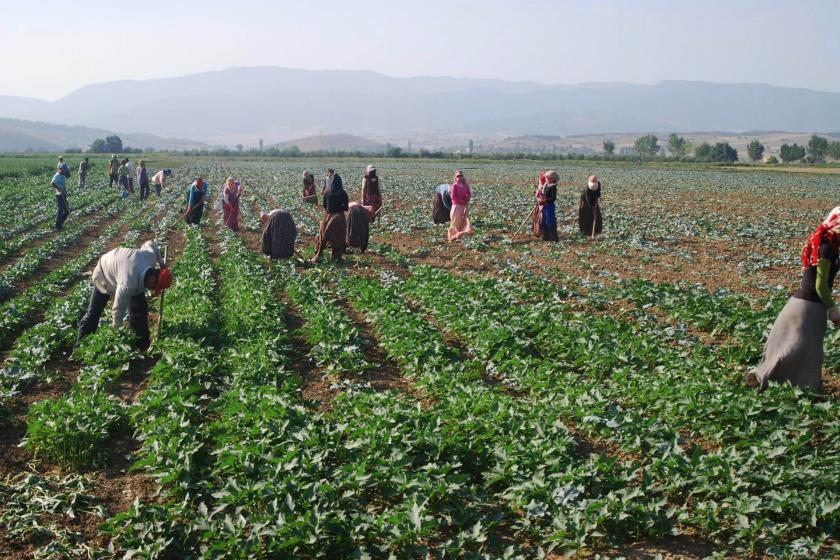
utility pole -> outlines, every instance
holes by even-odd
[[[259,150],[261,154],[263,151],[263,140],[261,137],[259,140]]]

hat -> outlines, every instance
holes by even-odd
[[[170,268],[162,268],[159,272],[158,277],[157,284],[153,294],[154,296],[158,296],[162,291],[171,287],[173,281],[173,277]]]

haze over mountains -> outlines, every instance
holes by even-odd
[[[187,139],[206,144],[255,146],[262,137],[266,146],[303,137],[349,133],[379,142],[403,143],[412,139],[415,147],[451,146],[473,136],[476,140],[529,135],[562,135],[664,131],[734,131],[779,130],[826,133],[840,130],[840,93],[777,87],[759,84],[716,84],[700,82],[665,81],[654,85],[603,83],[572,85],[550,85],[522,82],[431,77],[395,78],[368,71],[310,71],[268,67],[247,67],[154,80],[111,82],[86,86],[54,102],[30,98],[0,96],[0,117],[30,120]]]

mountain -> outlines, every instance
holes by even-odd
[[[703,82],[665,81],[652,85],[620,83],[593,83],[562,85],[437,77],[395,78],[369,71],[313,71],[266,67],[249,67],[152,80],[111,82],[86,86],[54,102],[12,97],[0,97],[0,116],[133,131],[158,135],[191,138],[204,143],[254,146],[261,137],[266,144],[322,134],[345,133],[374,138],[428,138],[431,145],[443,138],[460,137],[493,138],[530,135],[566,135],[612,132],[726,130],[786,130],[812,132],[840,131],[840,94],[758,84],[719,84]]]
[[[349,134],[331,134],[306,137],[287,141],[275,144],[274,147],[282,149],[297,146],[300,150],[305,152],[318,151],[349,151],[372,152],[380,152],[385,150],[386,146],[385,144]]]
[[[117,133],[123,141],[124,145],[137,148],[175,149],[209,148],[207,145],[187,140],[161,138],[157,136],[142,133],[124,134],[101,129],[4,118],[0,118],[0,152],[47,151],[62,151],[72,148],[87,148],[97,138],[102,138]]]

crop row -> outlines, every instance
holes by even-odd
[[[499,289],[494,280],[463,280],[433,269],[419,268],[407,283],[404,295],[422,303],[434,316],[469,343],[469,348],[494,372],[534,394],[549,396],[564,407],[563,413],[591,435],[614,441],[627,451],[649,457],[655,487],[665,488],[676,504],[690,498],[692,507],[681,512],[682,521],[703,527],[709,535],[737,547],[748,548],[782,542],[805,531],[817,546],[837,530],[838,516],[837,472],[828,466],[836,457],[836,424],[830,407],[809,401],[797,391],[780,389],[762,397],[737,383],[720,368],[713,354],[674,348],[653,333],[607,317],[570,313],[562,301],[538,298],[526,307],[516,300],[516,290]],[[687,453],[679,443],[683,432],[714,441],[719,448],[707,453],[696,447]],[[815,429],[821,431],[828,441],[820,445],[813,441]]]

